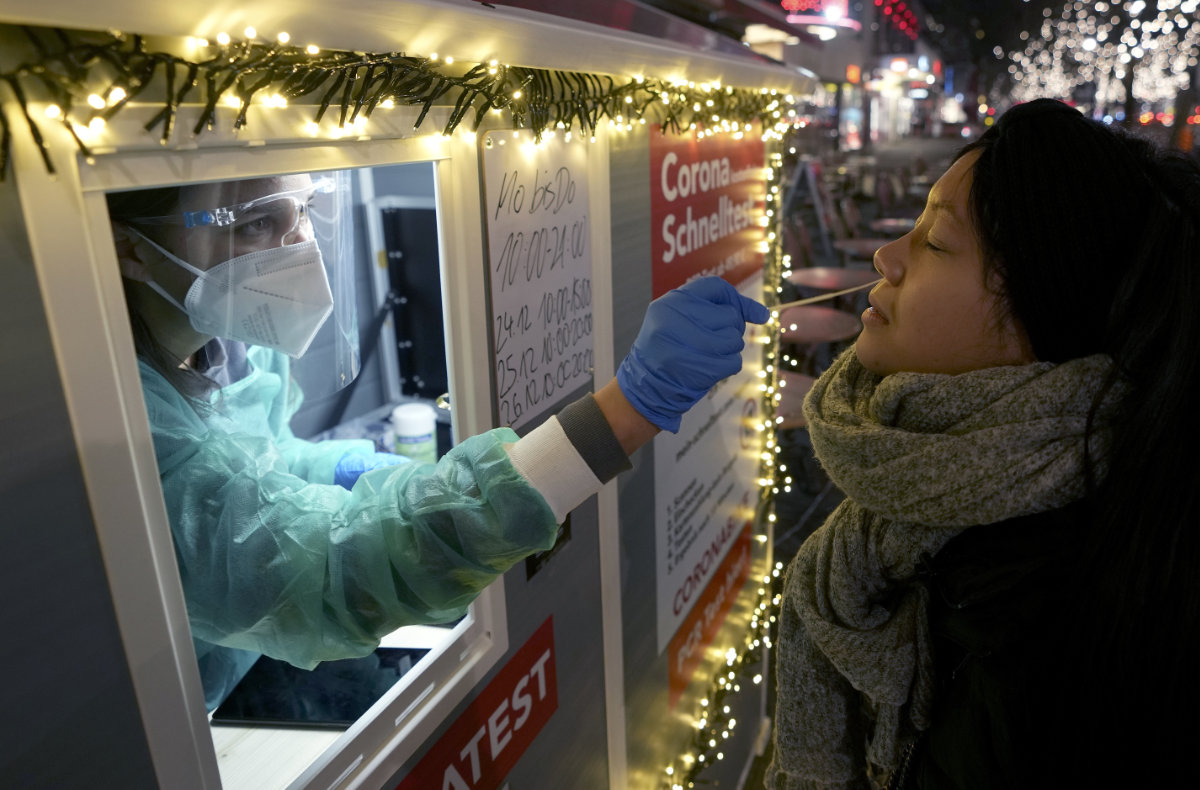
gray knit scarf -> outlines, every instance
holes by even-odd
[[[1062,507],[1084,496],[1083,455],[1088,414],[1112,365],[1109,357],[1098,355],[1057,364],[1045,363],[990,368],[957,375],[899,373],[882,378],[864,369],[851,348],[842,354],[814,386],[803,404],[815,453],[831,479],[847,497],[803,545],[786,573],[780,623],[775,757],[766,785],[777,790],[857,790],[870,787],[867,764],[886,771],[896,767],[903,745],[928,726],[934,685],[925,587],[915,580],[921,555],[933,554],[966,528]],[[1089,448],[1098,480],[1103,476],[1109,435],[1103,428],[1120,393],[1113,387],[1097,415]]]

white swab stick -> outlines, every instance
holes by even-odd
[[[837,291],[786,303],[774,306],[772,310],[776,313],[789,308],[811,304],[828,300],[854,292],[870,288],[881,282],[882,278],[857,286]]]

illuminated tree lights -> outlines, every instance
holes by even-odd
[[[918,36],[920,24],[915,12],[903,0],[874,0],[875,6],[879,7],[882,17],[899,31],[911,39],[916,40]]]
[[[1154,106],[1173,101],[1180,91],[1187,88],[1200,51],[1200,0],[1126,0],[1122,2],[1082,0],[1065,4],[1057,15],[1045,8],[1039,30],[1022,32],[1021,39],[1027,42],[1023,51],[1008,52],[1011,100],[1018,102],[1045,96],[1064,98],[1083,97],[1083,102],[1099,108],[1126,103],[1130,85],[1134,99]],[[1006,56],[999,46],[992,51],[999,60]]]
[[[236,108],[235,131],[248,126],[250,106],[285,107],[290,103],[314,105],[313,127],[328,114],[335,116],[338,128],[367,121],[376,111],[404,104],[421,107],[413,128],[418,128],[434,106],[450,110],[442,132],[448,135],[465,121],[474,130],[491,110],[507,113],[514,129],[530,129],[539,140],[544,132],[559,129],[590,136],[604,119],[627,128],[654,120],[670,133],[693,130],[742,132],[759,122],[766,138],[780,139],[794,112],[776,90],[737,88],[716,84],[526,68],[498,63],[457,64],[452,57],[344,51],[293,45],[285,32],[268,41],[248,27],[241,41],[221,33],[215,42],[188,38],[191,56],[149,48],[146,37],[118,32],[95,33],[23,27],[33,57],[0,72],[0,83],[8,87],[48,171],[55,172],[48,146],[32,110],[33,101],[46,101],[45,118],[64,126],[85,158],[92,157],[85,136],[102,133],[106,123],[136,99],[159,103],[162,107],[145,126],[146,132],[157,130],[164,145],[171,144],[179,111],[189,99],[200,107],[200,116],[190,130],[193,138],[214,127],[218,104]],[[12,121],[0,111],[0,180],[6,175],[13,130]]]

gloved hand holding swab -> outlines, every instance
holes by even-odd
[[[663,431],[678,432],[682,415],[720,381],[738,372],[742,365],[745,325],[766,323],[770,316],[768,309],[758,302],[739,293],[735,287],[718,276],[696,278],[658,298],[650,304],[638,335],[616,374],[621,391],[638,412]]]

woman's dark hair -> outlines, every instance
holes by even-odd
[[[129,298],[129,281],[123,281],[125,290],[136,354],[159,372],[178,392],[198,399],[216,388],[212,381],[189,368],[181,367],[181,361],[165,348],[154,336],[143,318],[132,306],[136,302]],[[181,187],[166,187],[151,189],[110,193],[105,196],[111,221],[132,227],[160,243],[157,227],[139,224],[138,218],[167,216],[175,210],[180,200]]]
[[[1088,523],[1071,578],[1070,599],[1046,602],[1050,616],[1061,617],[1061,655],[1047,655],[1055,688],[1070,691],[1044,731],[1059,733],[1043,756],[1049,771],[1036,786],[1088,786],[1081,772],[1095,771],[1103,786],[1165,787],[1194,771],[1188,757],[1200,732],[1200,412],[1200,169],[1195,159],[1089,119],[1060,101],[1040,100],[1014,107],[964,152],[977,151],[970,202],[987,269],[998,276],[1006,306],[1025,330],[1037,359],[1056,362],[1097,353],[1109,354],[1115,362],[1110,385],[1119,380],[1125,393],[1113,424],[1109,466],[1103,480],[1092,480]],[[1124,776],[1119,770],[1133,766],[1140,772]]]

